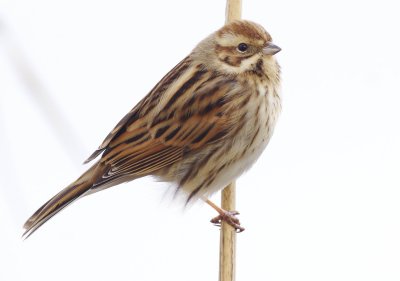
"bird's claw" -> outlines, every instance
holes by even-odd
[[[240,214],[239,213],[238,211],[224,211],[224,212],[220,214],[216,217],[212,219],[211,220],[210,222],[217,226],[221,226],[222,221],[224,221],[234,228],[237,233],[239,233],[245,230],[240,224],[240,220],[235,216]]]

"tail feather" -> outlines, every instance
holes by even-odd
[[[24,231],[23,237],[26,239],[48,220],[59,212],[64,208],[79,198],[83,196],[92,188],[95,177],[95,173],[98,167],[97,164],[95,164],[73,183],[61,191],[48,201],[41,207],[28,219],[24,225],[25,233]]]

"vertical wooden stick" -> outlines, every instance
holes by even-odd
[[[240,0],[227,0],[226,11],[226,21],[224,22],[228,23],[232,21],[241,19],[241,13],[242,1]]]
[[[235,281],[236,249],[236,233],[235,229],[223,221],[221,226],[220,241],[220,262],[219,281]],[[235,210],[236,206],[235,198],[236,190],[235,184],[234,182],[229,185],[222,191],[221,200],[221,207],[225,210]],[[226,9],[226,23],[236,20],[241,19],[241,0],[227,0]]]
[[[223,221],[221,226],[220,239],[220,256],[219,261],[220,265],[219,272],[219,281],[235,281],[236,251],[236,232],[234,228],[225,222]],[[221,207],[225,210],[235,210],[235,197],[236,189],[234,181],[224,189],[222,193],[221,200],[222,202]]]

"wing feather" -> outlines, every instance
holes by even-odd
[[[185,59],[159,82],[150,93],[118,123],[100,146],[87,161],[92,159],[103,153],[99,163],[104,166],[103,174],[95,181],[94,189],[112,183],[152,174],[161,169],[173,164],[182,159],[185,154],[222,140],[230,135],[232,126],[240,121],[236,108],[246,98],[246,94],[235,80],[227,76],[207,71],[200,65],[188,65],[189,59]],[[176,83],[173,87],[167,88],[172,82]],[[176,75],[177,71],[181,75]]]
[[[172,69],[169,73],[164,76],[156,86],[152,89],[148,95],[144,98],[127,114],[121,119],[113,129],[107,136],[97,150],[92,153],[84,162],[85,164],[88,163],[96,158],[108,147],[110,143],[120,135],[126,132],[128,126],[133,124],[142,117],[143,114],[147,112],[158,103],[159,99],[171,83],[173,83],[179,76],[179,75],[189,67],[191,62],[189,57],[186,57]]]

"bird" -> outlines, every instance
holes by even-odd
[[[147,176],[152,176],[161,181],[172,184],[180,194],[184,194],[185,205],[203,199],[220,214],[211,221],[218,225],[225,219],[238,233],[244,230],[236,216],[238,212],[231,210],[224,210],[207,199],[213,194],[222,189],[241,175],[252,166],[264,150],[272,135],[281,110],[280,67],[275,56],[282,49],[273,43],[271,35],[259,24],[246,20],[237,20],[223,26],[198,43],[191,53],[180,62],[160,80],[148,94],[122,118],[99,146],[84,163],[96,160],[94,164],[76,180],[41,206],[24,224],[24,237],[28,237],[53,216],[77,199],[119,184]]]

